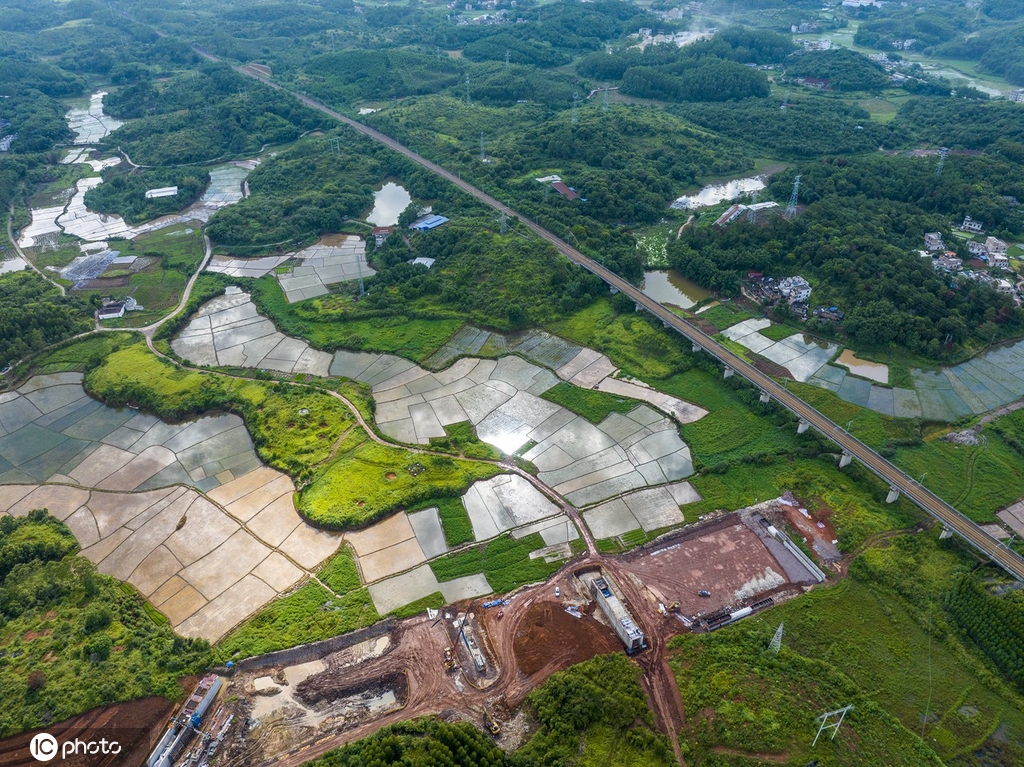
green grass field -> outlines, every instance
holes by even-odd
[[[366,525],[397,509],[409,507],[432,498],[460,495],[472,482],[501,473],[498,466],[448,457],[414,453],[402,448],[382,445],[369,441],[360,430],[356,430],[353,437],[344,442],[335,458],[315,473],[311,485],[300,495],[299,510],[314,523],[334,529],[343,529]]]
[[[342,348],[396,354],[419,362],[430,356],[465,323],[460,319],[422,319],[400,316],[366,319],[348,318],[341,297],[328,296],[298,303],[294,305],[288,303],[277,281],[270,275],[254,282],[252,295],[261,313],[269,317],[281,331],[289,335],[306,339],[316,348],[331,350]],[[336,304],[342,308],[336,310],[331,308]]]
[[[864,552],[851,569],[851,576],[834,587],[821,588],[710,635],[681,637],[673,641],[673,665],[688,713],[686,736],[695,757],[715,749],[735,754],[774,754],[781,763],[803,765],[814,758],[833,765],[1016,765],[1024,755],[1024,719],[1019,698],[981,659],[966,648],[943,610],[942,595],[972,560],[932,532],[901,535]],[[810,749],[817,714],[849,704],[856,705],[836,738]],[[783,652],[776,656],[765,650],[779,623],[784,624]]]
[[[753,316],[731,304],[719,304],[708,309],[695,316],[699,319],[708,322],[715,326],[719,331],[723,330],[744,320],[749,319]]]
[[[366,588],[360,588],[338,597],[332,595],[317,583],[309,582],[294,592],[269,604],[227,635],[216,648],[217,657],[222,661],[252,656],[324,639],[371,625],[380,619]]]
[[[760,334],[774,341],[778,341],[796,334],[801,331],[787,325],[777,324],[773,323],[769,327],[759,331]]]
[[[318,574],[319,579],[329,588],[339,594],[345,594],[356,590],[362,585],[358,573],[353,554],[350,549],[343,547],[330,561],[323,565]]]
[[[639,405],[639,401],[592,389],[586,389],[564,382],[560,382],[542,394],[542,398],[558,404],[596,424],[601,422],[612,413],[627,413]]]
[[[529,559],[530,552],[543,548],[545,544],[539,534],[535,533],[516,540],[507,533],[487,543],[455,554],[451,554],[431,561],[430,566],[438,580],[446,581],[483,572],[497,595],[507,593],[522,585],[546,580],[550,575],[561,567],[562,561],[547,563],[541,558]]]

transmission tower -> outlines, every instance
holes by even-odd
[[[573,125],[577,124],[578,120],[578,100],[579,94],[578,90],[574,90],[573,95],[573,102],[572,106],[571,121]]]
[[[333,154],[338,155],[340,152],[341,146],[341,139],[337,137],[330,137],[329,140],[329,145],[331,149]]]
[[[506,235],[508,230],[507,215],[504,209],[501,211],[500,222],[500,232],[502,236]]]
[[[484,137],[484,133],[482,130],[480,133],[480,162],[487,162],[487,159],[485,151]]]
[[[363,278],[362,267],[362,254],[357,253],[357,257],[356,262],[357,266],[360,296],[365,296],[365,292]]]
[[[752,224],[757,224],[757,209],[752,206],[757,203],[759,196],[759,190],[755,190],[751,199],[751,207],[748,214],[748,221]]]
[[[787,109],[788,103],[788,99],[791,91],[787,91],[784,96],[780,108],[783,112]]]
[[[794,185],[790,200],[785,213],[785,219],[790,220],[796,215],[799,189],[801,176],[797,175],[794,181]]]
[[[603,90],[603,96],[602,111],[606,113],[609,109],[609,85],[606,83]]]
[[[813,748],[824,729],[832,729],[832,735],[830,741],[834,739],[844,718],[846,713],[854,708],[853,704],[835,711],[827,712],[817,718],[822,721],[811,748]],[[839,716],[838,720],[831,724],[827,723],[830,717]]]
[[[781,648],[782,640],[783,638],[784,624],[780,623],[768,647],[769,651],[774,654],[778,654]]]
[[[505,67],[506,71],[509,67],[510,61],[510,51],[507,49],[505,53]]]
[[[946,159],[949,152],[949,148],[943,147],[939,151],[939,160],[936,169],[936,176],[941,176]]]
[[[466,102],[467,106],[471,105],[470,94],[470,77],[468,71],[465,76],[465,80]]]

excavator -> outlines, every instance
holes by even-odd
[[[501,728],[499,723],[493,718],[485,706],[484,711],[484,721],[487,731],[493,736],[498,736],[501,732]]]

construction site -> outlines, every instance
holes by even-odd
[[[825,579],[823,571],[774,524],[786,507],[777,500],[736,513],[722,513],[622,555],[581,554],[545,583],[526,587],[500,599],[468,600],[368,631],[346,647],[324,643],[242,662],[225,674],[223,715],[234,717],[219,747],[225,764],[298,765],[392,723],[425,715],[468,721],[490,733],[503,748],[515,748],[529,738],[529,723],[518,710],[528,693],[558,671],[600,654],[628,650],[644,673],[643,682],[660,728],[673,735],[682,723],[682,703],[665,655],[668,640],[679,633],[714,630],[800,593]]]

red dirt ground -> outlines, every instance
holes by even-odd
[[[151,697],[120,704],[93,709],[78,716],[50,726],[42,730],[35,730],[0,741],[0,767],[28,767],[41,764],[29,753],[29,744],[36,733],[45,731],[62,743],[76,739],[84,741],[98,741],[102,738],[119,742],[122,749],[120,755],[72,756],[64,760],[58,758],[51,763],[66,767],[137,767],[143,763],[162,732],[174,704],[163,698]]]
[[[540,602],[530,606],[517,627],[513,643],[513,650],[520,670],[525,674],[534,674],[554,661],[560,666],[574,665],[598,655],[618,651],[622,644],[607,627],[587,618],[576,618],[567,613],[562,606],[548,602]],[[596,604],[590,603],[584,611],[584,615],[591,615]]]

